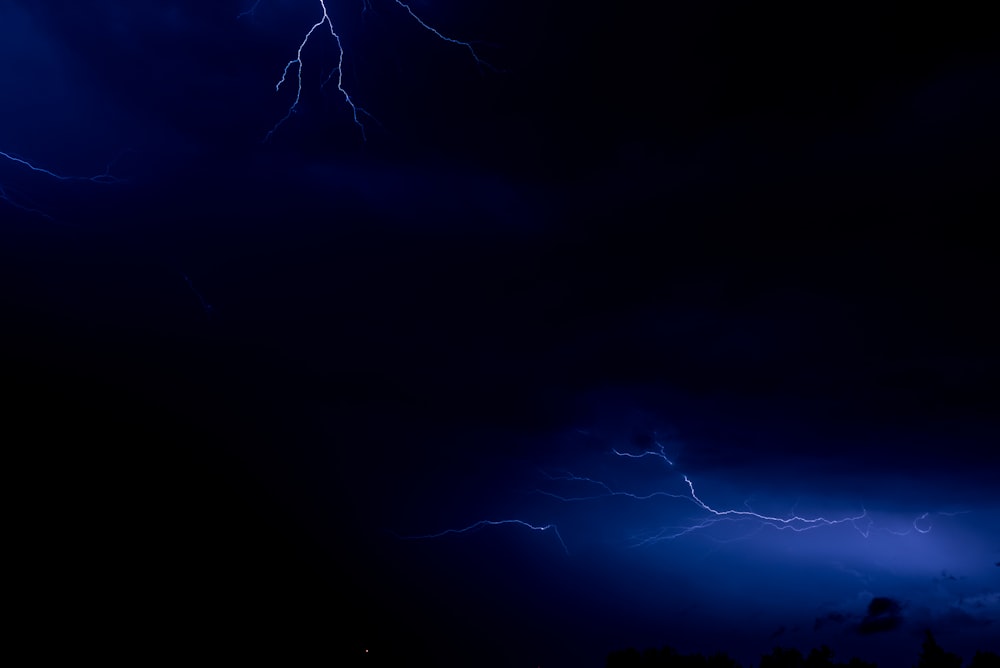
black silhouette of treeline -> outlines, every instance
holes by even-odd
[[[669,646],[660,649],[650,648],[641,652],[633,647],[613,652],[607,658],[606,668],[742,668],[740,664],[725,653],[720,652],[709,656],[697,653],[687,655],[681,654]],[[757,668],[877,668],[877,664],[853,658],[845,662],[835,661],[833,651],[824,645],[804,655],[798,649],[775,647],[770,654],[762,655]],[[962,668],[962,657],[944,650],[936,642],[931,631],[927,630],[924,635],[921,652],[915,668]],[[1000,655],[989,651],[977,651],[967,668],[1000,668]],[[887,668],[899,668],[901,662]]]

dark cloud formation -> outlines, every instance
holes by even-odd
[[[823,616],[815,619],[813,628],[816,632],[828,624],[842,624],[850,620],[850,616],[841,612],[830,612]]]
[[[896,601],[887,597],[874,597],[868,606],[867,612],[858,626],[858,633],[865,635],[875,633],[881,633],[897,629],[903,623],[902,606]]]

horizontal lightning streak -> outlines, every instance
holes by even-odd
[[[657,491],[646,494],[639,494],[614,489],[605,482],[591,478],[568,473],[556,476],[548,475],[549,480],[571,482],[581,482],[599,487],[602,491],[596,494],[571,496],[559,494],[543,489],[535,489],[536,493],[567,502],[588,501],[613,497],[623,497],[638,501],[646,501],[658,498],[686,499],[712,516],[684,526],[664,529],[639,541],[640,546],[661,540],[676,538],[696,531],[706,529],[722,521],[754,520],[776,529],[803,532],[827,526],[849,523],[864,537],[868,537],[871,526],[871,521],[866,510],[857,515],[834,519],[819,517],[811,518],[794,515],[786,517],[764,515],[751,510],[719,510],[708,505],[697,495],[693,482],[685,474],[683,478],[689,490],[689,494],[680,494],[663,491]],[[669,462],[661,452],[648,452],[638,455],[612,450],[616,455],[636,459],[649,455],[662,458]],[[866,519],[870,520],[864,528],[857,524]]]
[[[121,181],[110,174],[110,163],[103,173],[89,177],[79,176],[63,175],[35,165],[28,161],[15,155],[0,150],[0,157],[22,166],[34,172],[39,173],[60,181],[87,181],[97,183],[117,183]]]
[[[665,540],[671,540],[710,528],[724,522],[737,523],[751,522],[754,528],[751,534],[724,541],[740,540],[767,528],[800,533],[841,525],[850,525],[864,538],[869,538],[875,529],[902,537],[911,533],[928,534],[932,528],[930,517],[935,514],[952,515],[959,513],[924,512],[911,522],[912,528],[900,531],[885,527],[878,527],[866,508],[862,506],[859,512],[838,517],[789,515],[771,515],[754,511],[746,501],[745,508],[718,508],[708,503],[699,496],[694,483],[688,475],[681,475],[686,489],[681,493],[660,490],[643,494],[615,489],[605,481],[568,472],[553,474],[541,472],[550,482],[597,487],[596,492],[571,494],[539,488],[533,492],[563,502],[587,502],[617,497],[640,501],[659,499],[684,499],[707,515],[700,518],[694,518],[675,526],[670,526],[632,536],[634,547],[653,544]],[[437,538],[452,534],[461,534],[488,527],[506,524],[516,524],[536,531],[553,530],[567,553],[565,542],[553,524],[537,526],[518,519],[498,521],[482,520],[462,529],[450,529],[434,534],[411,537],[429,539]],[[664,446],[657,441],[654,448],[637,454],[612,448],[611,453],[619,457],[636,460],[652,457],[663,461],[673,471],[674,463],[667,455]]]
[[[657,448],[654,452],[654,450],[645,451],[640,454],[636,454],[620,451],[612,447],[612,452],[619,457],[623,457],[637,459],[645,458],[650,456],[660,458],[670,466],[674,466],[674,462],[666,455],[664,446],[657,441],[655,443]]]
[[[604,490],[604,493],[582,496],[565,496],[547,490],[539,489],[534,490],[536,493],[551,497],[561,501],[585,501],[613,497],[625,497],[636,500],[643,501],[661,497],[684,499],[697,503],[687,495],[677,494],[661,491],[654,492],[644,495],[639,495],[634,493],[614,490],[605,482],[582,476],[568,473],[556,476],[545,474],[550,480],[557,481],[580,482],[596,485]]]
[[[440,538],[448,535],[469,533],[490,526],[515,525],[520,526],[535,531],[551,531],[557,538],[565,553],[568,555],[569,551],[555,524],[539,525],[534,525],[522,520],[516,519],[510,519],[508,520],[480,520],[464,528],[458,529],[447,529],[437,533],[431,534],[411,536],[396,536],[405,540],[419,540]]]
[[[31,172],[62,182],[89,182],[99,184],[113,184],[118,183],[122,181],[111,174],[112,167],[117,160],[113,161],[107,165],[104,172],[91,176],[85,176],[65,175],[39,166],[12,153],[0,151],[0,158],[8,161]],[[23,203],[9,193],[0,182],[0,200],[4,201],[15,208],[26,213],[39,216],[50,220],[54,220],[53,216],[46,212]]]
[[[863,536],[867,537],[870,526],[863,531],[857,526],[857,522],[868,517],[868,512],[864,509],[860,515],[843,517],[838,519],[829,519],[822,517],[811,518],[794,515],[786,517],[764,515],[751,510],[738,510],[734,509],[718,510],[706,504],[698,497],[693,484],[686,474],[682,477],[689,488],[691,497],[701,508],[717,517],[727,517],[754,519],[778,529],[788,529],[798,532],[806,531],[825,526],[833,526],[846,523],[852,523]]]

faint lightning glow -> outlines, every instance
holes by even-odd
[[[653,441],[656,447],[656,450],[645,451],[639,454],[635,454],[626,452],[613,448],[612,451],[616,456],[638,459],[649,457],[656,457],[661,459],[672,467],[675,463],[667,457],[664,446],[657,441]]]
[[[400,0],[395,0],[396,4],[405,9],[414,20],[425,29],[432,33],[441,40],[466,48],[478,65],[484,65],[488,66],[479,56],[473,47],[471,43],[455,39],[444,35],[436,29],[432,27],[422,20],[412,9],[409,5]]]
[[[111,184],[118,183],[122,181],[111,173],[112,168],[117,159],[108,164],[103,172],[90,176],[65,175],[46,168],[41,167],[15,154],[0,150],[0,157],[19,168],[52,180],[64,182],[89,182],[99,184]],[[0,182],[0,199],[9,205],[23,212],[42,217],[52,219],[51,215],[22,201],[14,196]]]
[[[52,220],[51,215],[44,211],[24,203],[12,196],[0,182],[0,201],[5,202],[16,209],[25,213],[38,216]]]
[[[189,289],[196,297],[202,310],[207,317],[211,317],[214,312],[214,308],[212,304],[208,302],[202,293],[194,284],[190,277],[185,272],[180,272],[181,277]]]
[[[255,16],[257,8],[259,7],[261,0],[255,0],[255,2],[247,9],[241,12],[237,15],[237,19],[241,19],[247,17],[251,17]]]
[[[109,164],[103,173],[96,175],[87,177],[62,175],[47,169],[39,167],[24,159],[4,151],[0,151],[0,156],[12,162],[20,165],[34,172],[43,174],[59,181],[88,181],[96,183],[115,183],[120,180],[110,174],[111,164]]]
[[[280,91],[291,78],[295,78],[295,96],[285,115],[272,127],[265,137],[266,142],[287,122],[298,112],[302,100],[304,85],[305,51],[317,33],[328,34],[336,46],[336,64],[321,86],[326,86],[329,82],[335,80],[337,89],[351,111],[354,123],[359,129],[363,141],[367,141],[365,126],[360,117],[373,118],[369,112],[357,105],[344,84],[343,70],[345,54],[343,43],[330,15],[326,0],[319,0],[320,17],[306,32],[297,49],[294,57],[286,63],[281,76],[275,87],[275,91]],[[471,55],[476,64],[492,69],[478,54],[472,43],[447,36],[421,18],[405,1],[395,0],[396,4],[405,11],[424,29],[442,41],[465,48]],[[251,17],[255,15],[262,0],[256,0],[250,7],[239,14],[238,18]],[[362,0],[362,14],[367,13],[371,6],[370,0]]]
[[[434,534],[407,536],[397,536],[405,540],[434,539],[456,534],[467,534],[488,527],[507,525],[514,525],[523,527],[533,531],[544,532],[550,531],[555,535],[564,551],[568,555],[569,551],[555,524],[535,525],[519,519],[509,519],[507,520],[481,520],[461,529],[447,529]]]

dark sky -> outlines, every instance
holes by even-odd
[[[296,69],[276,92],[284,68],[324,9],[320,0],[242,2],[0,1],[0,259],[5,470],[18,635],[41,656],[90,656],[133,666],[137,656],[310,659],[345,665],[601,667],[611,650],[669,644],[684,652],[728,651],[747,666],[776,644],[806,650],[820,644],[885,665],[914,663],[926,628],[951,652],[1000,651],[1000,527],[996,220],[1000,57],[995,24],[972,11],[879,4],[744,3],[422,2],[410,6],[431,27],[476,49],[440,40],[392,0],[325,1],[343,48],[343,87],[362,112],[363,135],[336,84],[337,42],[322,28],[305,45],[299,106],[265,141],[296,99]]]

